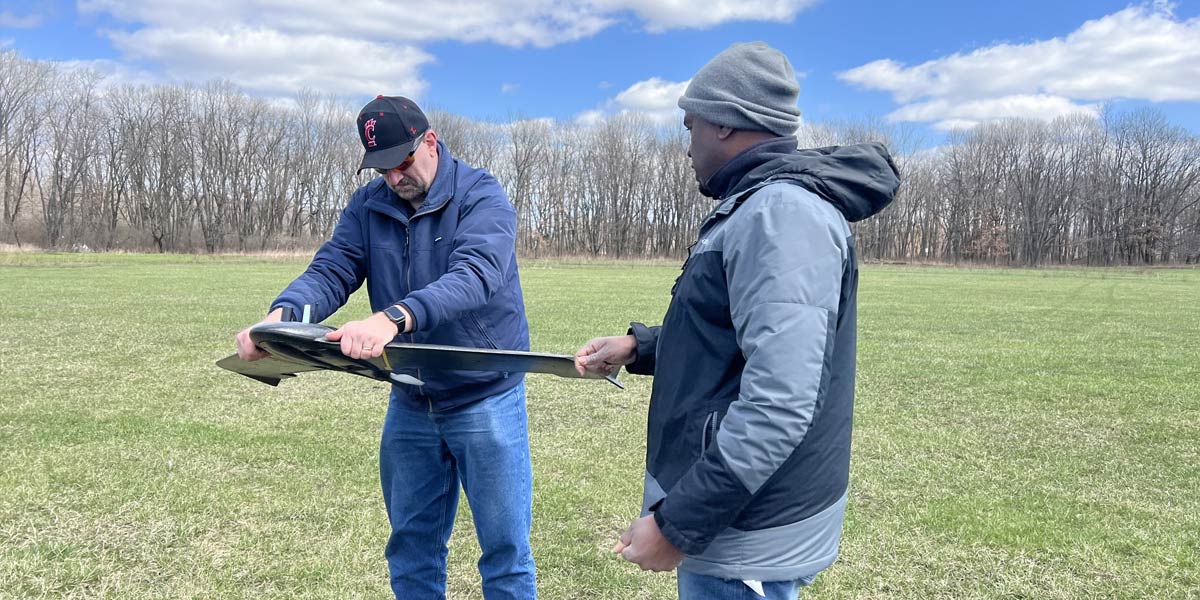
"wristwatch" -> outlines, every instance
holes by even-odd
[[[383,314],[396,325],[399,333],[404,333],[406,326],[406,316],[402,309],[397,305],[391,305],[382,310]]]

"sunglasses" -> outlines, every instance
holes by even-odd
[[[406,157],[404,161],[397,166],[390,169],[378,168],[374,168],[375,172],[380,175],[385,175],[389,172],[395,170],[402,172],[406,171],[415,161],[415,153],[424,140],[428,130],[413,140],[413,147]]]
[[[397,170],[400,172],[406,171],[415,161],[415,149],[414,152],[410,152],[401,164],[391,169],[378,168],[374,168],[375,172],[380,175],[384,175],[393,170]]]

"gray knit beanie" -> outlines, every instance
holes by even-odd
[[[762,42],[736,43],[716,56],[697,72],[678,101],[678,107],[712,124],[743,130],[769,131],[781,136],[792,135],[798,129],[800,112],[797,104],[799,85],[795,79],[792,65],[782,53]]]

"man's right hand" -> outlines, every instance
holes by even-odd
[[[575,353],[575,367],[581,376],[591,373],[607,377],[617,372],[622,366],[632,363],[636,358],[637,343],[635,337],[630,335],[595,338]]]
[[[236,342],[237,354],[242,360],[249,361],[254,361],[269,356],[269,353],[256,346],[249,336],[250,326],[240,331],[236,336]],[[283,308],[276,308],[267,315],[260,323],[271,322],[277,322],[281,320]]]

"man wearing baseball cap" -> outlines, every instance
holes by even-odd
[[[363,107],[357,118],[357,131],[365,152],[359,170],[372,169],[379,175],[354,193],[329,240],[319,249],[308,268],[275,299],[265,321],[275,321],[311,306],[311,320],[320,322],[338,310],[355,290],[366,283],[373,315],[347,323],[329,335],[352,358],[375,358],[393,341],[528,351],[529,336],[515,254],[516,212],[494,176],[454,158],[411,98],[379,96]],[[391,533],[384,550],[397,599],[445,598],[447,547],[462,486],[469,501],[482,554],[478,564],[485,598],[494,599],[536,599],[535,570],[529,540],[532,515],[532,483],[523,374],[398,368],[396,372],[424,385],[395,383],[392,387],[380,445],[380,477]],[[238,355],[249,361],[266,356],[243,331],[237,335]]]
[[[642,514],[620,538],[613,550],[648,571],[677,570],[678,596],[684,600],[744,598],[790,600],[836,559],[847,499],[855,371],[857,262],[850,223],[871,217],[890,204],[899,185],[899,174],[881,143],[798,150],[799,90],[790,61],[780,52],[762,42],[734,44],[699,69],[678,101],[690,139],[688,151],[701,193],[714,199],[716,206],[701,226],[660,327],[633,323],[627,335],[593,339],[576,353],[578,370],[609,374],[625,365],[629,372],[654,376],[647,426],[647,453]]]

